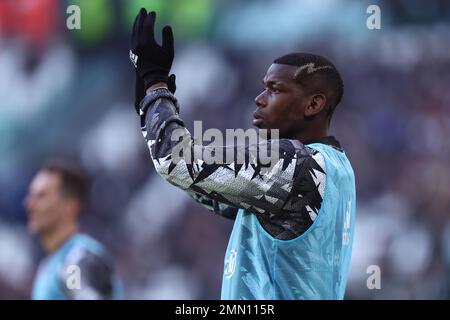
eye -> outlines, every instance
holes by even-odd
[[[271,91],[275,93],[280,93],[281,92],[280,89],[276,88],[272,88],[272,90]]]
[[[267,92],[276,94],[281,93],[281,89],[277,86],[273,85],[272,83],[268,83],[268,84],[263,83],[262,91],[269,91]]]

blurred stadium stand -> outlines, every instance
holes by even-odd
[[[382,9],[382,30],[366,29],[366,8],[372,1],[314,0],[257,0],[123,1],[89,0],[0,0],[0,298],[28,299],[35,270],[42,253],[35,239],[26,233],[26,215],[22,203],[32,176],[43,162],[50,158],[63,158],[78,162],[91,176],[91,201],[83,220],[83,228],[103,242],[113,254],[128,299],[219,299],[224,253],[232,223],[209,213],[155,174],[144,142],[139,131],[139,123],[133,107],[134,75],[128,57],[129,29],[140,6],[158,10],[158,28],[170,23],[174,28],[176,52],[174,67],[182,115],[191,130],[194,120],[202,120],[204,128],[248,128],[262,77],[274,58],[290,51],[309,51],[327,56],[339,67],[345,82],[344,98],[332,120],[332,133],[340,139],[356,171],[358,203],[355,243],[347,294],[347,299],[450,299],[450,66],[450,1],[375,1]],[[66,7],[75,3],[81,7],[81,30],[67,30]],[[368,265],[380,265],[382,290],[367,290]]]

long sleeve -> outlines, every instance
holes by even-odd
[[[193,199],[207,209],[223,217],[234,220],[236,218],[237,212],[239,208],[225,204],[201,194],[187,191],[188,195]]]
[[[257,214],[270,233],[278,235],[286,232],[291,235],[299,235],[311,225],[321,206],[325,183],[325,164],[321,154],[295,140],[282,139],[261,141],[257,145],[239,146],[204,146],[195,144],[190,133],[179,116],[178,100],[166,89],[156,89],[146,96],[141,103],[141,129],[148,146],[156,171],[167,181],[191,194],[201,195],[231,207],[244,209],[249,212]],[[255,150],[274,150],[275,145],[279,155],[278,160],[270,166],[262,164]],[[203,158],[205,154],[223,154],[222,159],[226,160],[229,151],[233,151],[233,159],[219,163],[209,163]],[[239,163],[237,159],[245,159]]]

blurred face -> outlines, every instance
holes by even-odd
[[[59,224],[62,221],[67,210],[67,199],[63,197],[60,191],[60,184],[61,186],[60,176],[56,173],[45,171],[40,171],[34,178],[31,183],[29,188],[29,192],[25,200],[25,204],[28,214],[28,229],[35,234],[42,234],[54,230]]]
[[[304,111],[309,102],[308,97],[306,97],[299,84],[293,80],[297,68],[293,66],[278,64],[272,64],[268,70],[263,80],[264,87],[264,91],[255,98],[257,108],[254,113],[253,125],[262,129],[280,129],[280,138],[294,138],[302,129],[302,125],[304,122]]]

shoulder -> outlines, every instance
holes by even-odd
[[[70,264],[79,265],[88,268],[98,267],[102,265],[107,266],[112,266],[112,258],[109,254],[105,248],[99,241],[88,235],[84,234],[82,234],[75,236],[77,237],[68,251],[65,260],[65,264]]]
[[[105,251],[105,249],[102,243],[91,236],[87,234],[81,233],[76,236],[74,243],[74,248],[84,248],[91,251],[96,252],[96,251],[100,252]]]
[[[114,267],[113,260],[100,243],[91,237],[84,235],[78,237],[66,254],[60,273],[60,279],[68,296],[73,299],[107,299],[111,298],[112,292],[112,283],[114,275]],[[71,290],[68,285],[72,281],[75,289]]]

